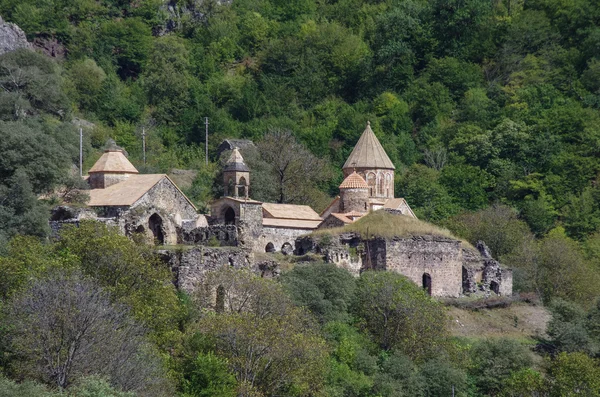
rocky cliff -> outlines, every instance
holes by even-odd
[[[13,51],[20,48],[27,48],[32,49],[33,47],[27,40],[25,33],[17,25],[12,23],[6,22],[0,16],[0,55]]]

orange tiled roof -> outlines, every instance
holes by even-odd
[[[355,171],[346,177],[342,183],[339,187],[341,189],[369,189],[369,187],[365,180]]]

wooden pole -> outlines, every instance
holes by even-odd
[[[146,140],[145,127],[143,127],[142,130],[143,148],[143,164],[146,165]]]
[[[208,165],[208,127],[209,123],[208,121],[208,117],[205,117],[205,163],[207,167]]]
[[[82,160],[83,156],[82,151],[83,144],[82,133],[82,129],[80,126],[79,133],[79,169],[80,177],[82,177]]]

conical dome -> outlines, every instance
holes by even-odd
[[[387,169],[395,169],[395,167],[391,161],[377,138],[370,127],[370,122],[367,122],[367,126],[353,150],[343,166],[343,169],[354,168]]]
[[[243,158],[237,147],[234,148],[230,157],[224,167],[224,171],[229,171],[248,172],[250,171],[245,163]]]
[[[368,189],[369,187],[365,180],[355,171],[349,175],[345,179],[339,187],[339,189]]]
[[[122,150],[116,149],[107,149],[104,153],[88,172],[89,174],[98,173],[109,173],[132,174],[138,174],[138,171],[124,155]]]

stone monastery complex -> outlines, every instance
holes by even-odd
[[[77,211],[67,207],[57,207],[52,214],[51,224],[55,230],[65,223],[77,223],[84,219],[94,219],[117,227],[125,235],[142,234],[149,240],[168,245],[182,244],[193,247],[187,250],[165,251],[165,259],[172,266],[179,288],[192,289],[202,281],[204,272],[223,266],[249,267],[264,274],[278,272],[276,260],[265,259],[268,253],[280,252],[286,255],[316,255],[357,275],[364,270],[389,270],[403,274],[425,289],[430,295],[453,297],[474,293],[512,294],[512,272],[493,259],[483,243],[478,244],[477,251],[452,238],[432,235],[387,238],[368,236],[339,229],[375,211],[396,218],[398,222],[409,221],[418,222],[406,200],[394,197],[394,166],[367,122],[366,128],[343,167],[344,180],[340,186],[339,194],[320,215],[306,205],[263,203],[250,198],[251,172],[237,147],[233,148],[223,171],[224,196],[211,203],[210,215],[199,215],[193,204],[166,174],[140,174],[120,149],[108,149],[89,171],[89,201],[86,209]],[[334,234],[312,232],[336,227]],[[216,241],[220,247],[214,247]]]

